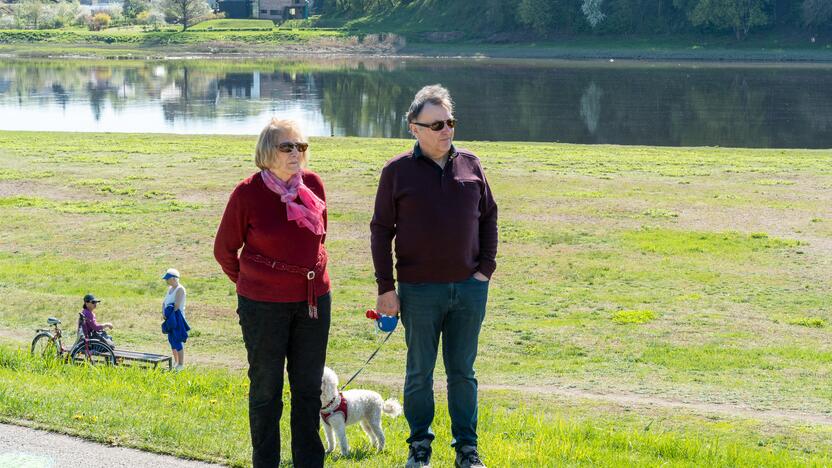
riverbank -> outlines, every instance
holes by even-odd
[[[624,39],[595,37],[564,38],[545,42],[500,44],[468,41],[427,42],[390,35],[331,29],[290,29],[222,31],[207,30],[142,32],[134,27],[93,32],[79,29],[65,30],[0,30],[0,57],[87,57],[121,59],[126,58],[258,58],[300,55],[307,57],[312,56],[459,57],[590,60],[602,59],[665,61],[754,62],[799,62],[832,63],[832,43],[821,41],[813,44],[806,39],[763,38],[737,43],[730,40],[698,37],[666,38],[639,37]]]
[[[672,464],[683,466],[782,466],[830,464],[832,423],[827,412],[832,396],[823,376],[832,373],[832,292],[832,151],[635,147],[538,143],[458,142],[481,156],[500,209],[501,244],[477,366],[483,404],[481,445],[492,466],[549,466],[553,457],[561,463],[606,466]],[[0,132],[0,290],[0,381],[0,419],[33,421],[36,425],[104,441],[243,466],[247,455],[245,408],[245,354],[236,317],[234,288],[213,261],[211,244],[229,193],[237,182],[253,172],[252,152],[256,137]],[[378,173],[385,161],[411,144],[407,139],[311,138],[311,167],[326,181],[330,224],[327,240],[334,288],[334,318],[327,361],[341,376],[350,375],[373,350],[379,337],[362,313],[376,299],[367,236]],[[90,291],[103,299],[98,318],[115,323],[114,338],[121,348],[168,353],[158,326],[158,301],[165,289],[158,276],[171,265],[178,268],[189,291],[189,320],[194,330],[186,351],[190,372],[171,374],[121,369],[94,371],[28,360],[24,355],[35,330],[51,315],[70,325],[77,316],[78,298]],[[397,332],[355,385],[401,396],[405,345]],[[385,419],[390,450],[372,455],[357,429],[350,434],[360,451],[354,458],[333,458],[335,466],[390,466],[404,459],[405,422]],[[438,462],[449,462],[447,415],[440,404]],[[93,403],[77,401],[78,391],[93,398]]]

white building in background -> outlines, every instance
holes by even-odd
[[[309,11],[309,2],[304,0],[259,0],[256,18],[273,20],[298,19],[308,17]]]

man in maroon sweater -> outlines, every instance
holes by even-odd
[[[382,169],[371,227],[371,245],[378,289],[377,309],[382,314],[397,315],[400,311],[408,349],[403,411],[410,427],[408,468],[429,466],[434,435],[431,426],[434,414],[433,374],[441,336],[448,387],[448,400],[457,467],[484,467],[477,450],[477,383],[474,370],[480,328],[485,315],[489,280],[496,267],[497,233],[497,208],[478,158],[470,152],[455,148],[452,143],[454,132],[453,106],[448,90],[438,85],[424,87],[418,92],[407,115],[410,131],[418,140],[413,150],[393,158]],[[394,237],[398,293],[395,288],[391,247]]]

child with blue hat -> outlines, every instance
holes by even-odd
[[[174,370],[179,371],[183,370],[184,366],[184,344],[187,340],[190,328],[185,318],[184,313],[186,302],[186,289],[179,283],[180,277],[179,271],[173,268],[169,268],[161,278],[165,280],[169,287],[162,304],[164,321],[162,324],[162,329],[163,333],[167,334],[175,363]]]

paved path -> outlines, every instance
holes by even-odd
[[[134,449],[108,446],[69,436],[12,425],[0,424],[0,468],[74,468],[78,467],[137,468],[147,467],[158,468],[207,468],[220,466],[149,453]]]

